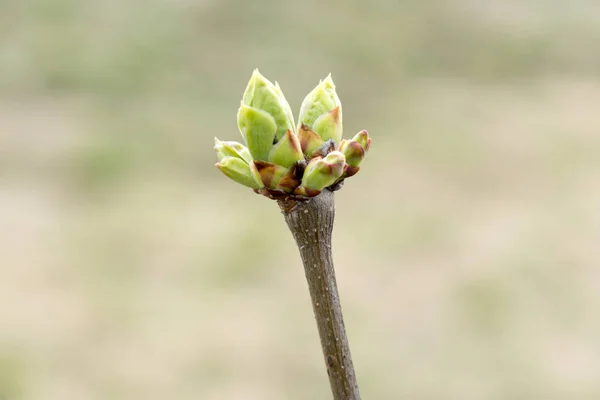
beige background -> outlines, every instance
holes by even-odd
[[[327,399],[329,390],[299,255],[275,204],[226,179],[214,166],[213,137],[240,141],[234,116],[253,67],[280,83],[296,113],[305,94],[331,71],[344,106],[346,138],[366,127],[374,142],[363,170],[338,192],[334,250],[340,289],[359,380],[364,399],[600,399],[600,85],[600,7],[596,1],[352,1],[6,0],[0,2],[0,398],[9,400],[128,399]]]

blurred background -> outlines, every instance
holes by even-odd
[[[235,118],[241,96],[254,67],[280,84],[296,113],[305,94],[331,71],[344,106],[346,138],[366,127],[374,142],[364,168],[338,192],[334,248],[339,287],[358,378],[364,399],[600,399],[600,119],[597,114],[600,103],[600,3],[590,0],[557,1],[371,1],[61,0],[5,0],[0,2],[0,399],[327,399],[331,396],[299,254],[276,204],[227,179],[214,166],[213,137],[241,141]]]

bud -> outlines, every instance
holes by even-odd
[[[369,149],[371,144],[371,139],[368,134],[367,130],[362,130],[353,137],[352,141],[358,142],[363,148],[366,153]]]
[[[318,133],[321,138],[325,141],[332,139],[337,143],[341,140],[343,131],[342,126],[340,106],[337,106],[332,110],[318,117],[313,126],[313,130]]]
[[[270,189],[276,189],[277,186],[280,180],[285,176],[288,171],[288,169],[282,166],[275,164],[258,160],[254,160],[256,161],[251,162],[249,167],[253,176],[255,180],[262,183],[266,187]]]
[[[275,164],[288,168],[298,161],[304,158],[298,137],[289,130],[288,130],[278,143],[275,144],[271,150],[269,156],[269,161]]]
[[[279,85],[275,85],[263,76],[255,69],[245,91],[241,102],[243,106],[263,111],[272,117],[276,126],[274,137],[270,139],[272,143],[278,142],[281,137],[290,129],[294,133],[295,126],[291,109]],[[240,123],[240,116],[238,113],[238,123],[240,127],[246,124]],[[272,128],[269,126],[262,130],[268,131]],[[242,113],[242,120],[244,116]]]
[[[365,150],[359,142],[352,140],[343,140],[340,146],[339,151],[343,153],[346,159],[346,163],[350,166],[354,167],[358,167],[364,159],[365,155]]]
[[[334,183],[339,178],[340,178],[344,170],[345,161],[345,157],[340,151],[333,151],[323,158],[316,157],[309,162],[304,172],[302,180],[301,187],[307,189],[320,191]]]
[[[237,116],[238,126],[246,145],[232,141],[221,141],[215,138],[215,148],[219,161],[216,165],[224,174],[239,183],[252,188],[258,193],[273,199],[295,199],[300,200],[316,196],[325,188],[337,190],[345,179],[356,174],[371,144],[371,140],[366,130],[360,132],[351,140],[342,140],[342,107],[330,74],[307,95],[302,104],[296,131],[291,109],[278,83],[272,83],[255,70],[245,90]]]
[[[331,75],[328,75],[326,79],[322,81],[307,95],[302,103],[299,118],[299,128],[303,123],[314,131],[325,141],[329,139],[334,139],[337,143],[341,140],[343,128],[342,127],[342,112],[341,103],[337,95]]]
[[[303,169],[300,165],[300,163],[297,163],[290,167],[283,177],[279,180],[275,189],[288,193],[293,193],[296,188],[300,185],[302,177]]]
[[[254,178],[251,172],[250,167],[243,159],[234,157],[224,157],[220,162],[214,165],[218,168],[227,176],[236,182],[254,189],[258,189],[261,187]]]
[[[253,159],[260,160],[267,160],[272,147],[277,127],[274,118],[266,112],[262,110],[242,105],[238,111],[238,125],[241,133],[245,140]]]
[[[319,148],[324,142],[319,135],[312,130],[305,124],[301,124],[298,135],[301,147],[303,153],[309,157],[313,154],[313,152]]]
[[[215,137],[215,144],[214,148],[217,153],[219,161],[222,161],[224,158],[229,157],[239,158],[243,160],[248,164],[252,161],[252,157],[249,151],[245,146],[240,143],[233,141],[221,141]]]

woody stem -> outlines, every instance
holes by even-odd
[[[294,237],[300,252],[308,285],[332,392],[334,400],[360,400],[360,396],[343,319],[333,263],[331,244],[332,233],[335,213],[334,194],[331,190],[324,190],[321,194],[305,202],[297,202],[293,200],[278,200],[287,224]]]

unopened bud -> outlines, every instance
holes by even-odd
[[[358,142],[362,146],[366,153],[369,149],[371,144],[371,139],[368,134],[367,130],[362,130],[353,137],[352,141]]]
[[[242,104],[238,112],[238,125],[241,133],[245,140],[252,157],[256,160],[267,160],[273,144],[273,141],[277,127],[275,121],[271,115],[264,111],[259,109],[246,106]]]
[[[364,159],[365,155],[365,151],[360,143],[353,140],[344,140],[340,145],[340,152],[342,152],[346,158],[346,163],[353,167],[358,167]]]
[[[323,139],[306,125],[302,124],[299,129],[298,133],[299,139],[303,153],[309,157],[311,157],[312,153],[317,149],[324,143]]]
[[[254,160],[250,165],[250,169],[254,179],[262,183],[266,187],[270,189],[275,189],[281,179],[285,176],[288,171],[288,169],[282,166],[275,164],[258,160]]]
[[[252,75],[242,98],[242,104],[246,106],[262,110],[272,116],[276,124],[275,143],[285,134],[287,130],[295,131],[293,116],[291,109],[282,91],[278,84],[275,85],[261,74],[256,68]]]
[[[253,176],[250,170],[250,166],[242,159],[234,157],[225,157],[220,162],[214,165],[218,168],[227,176],[233,180],[241,184],[254,189],[259,189],[263,185],[259,185]]]
[[[308,189],[315,190],[321,190],[333,184],[343,174],[345,162],[345,157],[340,151],[333,151],[323,158],[315,158],[310,161],[305,170],[302,181],[301,186]]]
[[[333,109],[317,118],[317,119],[314,123],[313,130],[318,133],[321,138],[325,141],[332,139],[338,142],[341,140],[343,131],[342,126],[340,106],[338,106]]]
[[[243,160],[248,164],[252,161],[252,157],[249,151],[245,146],[240,143],[233,141],[221,141],[215,137],[215,144],[214,148],[217,153],[219,161],[222,161],[224,158],[229,157],[239,158]]]
[[[269,154],[269,162],[288,168],[298,161],[304,158],[299,140],[297,136],[292,131],[288,130],[285,135],[281,138],[279,142],[274,145]]]
[[[333,139],[339,142],[342,136],[342,114],[341,103],[337,95],[331,74],[326,79],[322,81],[307,95],[302,103],[298,122],[300,127],[303,123],[320,135],[323,140]]]

